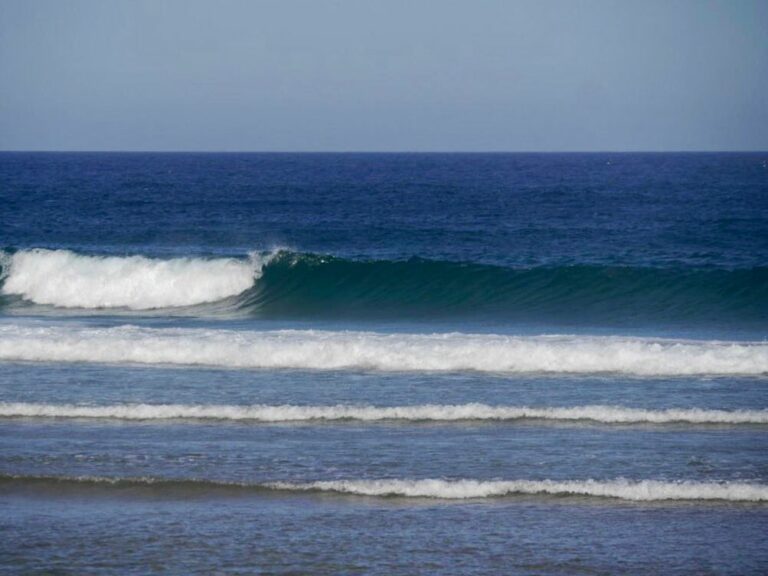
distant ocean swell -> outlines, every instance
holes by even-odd
[[[637,319],[689,322],[735,322],[758,323],[768,321],[768,268],[736,269],[644,268],[576,265],[517,269],[486,265],[417,259],[390,261],[353,260],[284,251],[256,254],[246,258],[191,258],[160,259],[144,257],[90,256],[66,250],[35,249],[0,252],[1,293],[8,299],[60,308],[146,310],[196,306],[199,314],[226,312],[267,317],[397,317],[403,314],[433,316],[485,314],[519,320],[549,318],[577,321],[629,321]],[[204,305],[218,303],[213,309]]]
[[[768,424],[768,410],[751,410],[671,409],[651,410],[614,406],[592,405],[569,407],[494,406],[474,403],[460,405],[368,406],[346,405],[316,406],[290,405],[249,405],[118,404],[105,406],[0,402],[0,418],[29,417],[44,418],[140,420],[156,420],[177,419],[207,421],[246,421],[272,423],[288,422],[339,421],[402,421],[406,422],[501,421],[538,420],[557,422],[589,422],[609,424],[667,424],[671,423],[733,425],[741,424],[762,425]]]
[[[150,328],[128,325],[104,328],[47,324],[0,324],[0,360],[195,365],[250,369],[275,369],[286,368],[320,370],[353,369],[389,371],[470,371],[512,373],[613,373],[643,375],[768,374],[768,342],[732,342],[621,337],[617,336],[517,336],[453,333],[423,334],[306,330],[255,331],[193,328]]]
[[[95,477],[90,476],[74,477],[0,475],[0,490],[17,485],[53,490],[64,488],[75,489],[112,488],[170,490],[186,489],[211,491],[224,490],[274,492],[326,492],[371,497],[400,497],[454,500],[495,498],[519,495],[604,498],[641,502],[668,501],[691,501],[768,502],[768,485],[742,482],[705,482],[614,479],[607,481],[591,480],[535,480],[413,479],[339,480],[308,482],[269,482],[257,483],[233,482],[199,479],[178,479],[147,477],[137,478]]]

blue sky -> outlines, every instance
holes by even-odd
[[[426,151],[768,150],[768,1],[646,0],[429,1],[171,0],[0,0],[0,149],[83,150]]]

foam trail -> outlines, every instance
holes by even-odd
[[[322,481],[307,483],[293,483],[279,482],[270,484],[276,489],[294,491],[318,491],[367,496],[393,496],[450,499],[469,499],[521,495],[579,496],[610,498],[634,501],[701,500],[715,500],[761,502],[768,501],[768,486],[760,484],[735,483],[668,482],[651,480],[635,481],[621,479],[609,481],[586,480],[578,481],[530,480],[491,481],[426,479],[422,480],[388,480],[352,480]]]
[[[368,332],[299,330],[243,331],[213,329],[145,328],[131,325],[104,328],[0,324],[0,360],[197,365],[260,369],[286,368],[327,370],[352,369],[391,371],[472,371],[512,373],[615,373],[643,375],[768,374],[768,343],[703,341],[619,337],[563,336],[518,336],[461,334],[388,334]]]
[[[363,421],[428,421],[441,422],[464,421],[511,421],[531,419],[550,421],[587,421],[610,424],[654,424],[677,423],[704,424],[768,424],[768,410],[738,410],[734,411],[695,409],[644,410],[614,406],[589,405],[576,407],[548,408],[497,406],[474,403],[459,405],[423,405],[386,407],[343,405],[321,406],[279,405],[262,405],[240,406],[235,405],[127,404],[96,406],[0,402],[0,417],[69,418],[86,418],[132,420],[153,420],[174,419],[271,422],[336,421],[346,420]]]
[[[138,310],[171,307],[187,306],[216,301],[239,294],[253,286],[267,260],[253,254],[249,260],[230,258],[208,259],[195,258],[155,259],[139,256],[122,257],[82,255],[66,250],[31,249],[4,256],[2,293],[19,296],[31,302],[66,308],[109,308],[120,307]]]
[[[105,486],[161,489],[165,487],[175,491],[181,487],[211,490],[240,490],[302,492],[326,492],[373,497],[407,497],[452,500],[478,499],[522,495],[565,497],[572,496],[615,499],[640,502],[677,501],[693,501],[768,502],[768,485],[742,482],[705,482],[613,479],[605,481],[591,479],[583,480],[488,480],[462,479],[453,480],[439,479],[369,479],[304,482],[269,482],[257,483],[181,478],[143,477],[133,478],[86,476],[31,476],[0,474],[0,483],[19,483],[23,485],[65,485],[87,487]]]

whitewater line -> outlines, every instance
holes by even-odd
[[[768,342],[730,342],[660,339],[608,336],[516,336],[459,333],[419,334],[301,330],[243,331],[218,329],[148,328],[128,325],[104,328],[50,324],[0,324],[0,360],[55,362],[122,363],[216,366],[229,368],[334,370],[345,369],[392,371],[471,371],[509,373],[611,373],[658,376],[721,374],[768,375]]]
[[[768,486],[761,484],[737,483],[670,482],[650,480],[633,481],[621,479],[609,481],[585,480],[581,481],[529,480],[500,480],[484,481],[467,479],[457,480],[429,479],[415,480],[386,479],[382,480],[345,480],[302,483],[277,482],[267,485],[276,489],[291,491],[315,491],[378,497],[391,496],[448,499],[470,499],[522,495],[578,496],[621,499],[630,501],[715,500],[761,502],[768,501]]]
[[[477,403],[454,405],[439,405],[435,404],[387,407],[344,405],[318,406],[284,405],[249,405],[120,404],[97,406],[65,404],[25,403],[0,402],[0,417],[7,418],[29,417],[34,418],[145,420],[167,420],[171,419],[198,420],[248,421],[269,423],[327,421],[401,421],[412,422],[499,421],[540,420],[558,422],[583,421],[610,424],[658,424],[677,423],[700,424],[768,424],[768,410],[741,410],[673,409],[651,410],[602,405],[539,408],[523,406],[494,406]]]
[[[239,294],[252,287],[273,255],[262,256],[254,253],[248,259],[226,258],[207,259],[187,257],[168,259],[159,259],[140,256],[88,256],[65,250],[31,249],[3,255],[2,264],[3,283],[0,292],[9,295],[17,295],[31,302],[65,308],[125,308],[136,310],[188,306],[217,301]]]
[[[321,492],[370,497],[396,497],[459,500],[496,498],[520,495],[566,497],[570,496],[615,499],[638,502],[683,501],[699,502],[709,501],[751,502],[755,503],[768,502],[768,484],[726,481],[716,482],[641,480],[616,479],[604,481],[591,479],[583,480],[546,480],[406,479],[358,479],[305,482],[264,482],[258,483],[210,480],[197,478],[66,476],[35,476],[0,474],[0,483],[43,484],[97,486],[171,488],[175,490],[180,486],[208,489],[231,489],[312,493]]]

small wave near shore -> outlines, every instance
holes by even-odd
[[[550,373],[577,374],[610,373],[645,376],[726,375],[768,375],[768,342],[685,340],[614,336],[555,335],[547,336],[514,336],[494,334],[443,333],[423,334],[317,330],[283,330],[257,331],[193,328],[151,328],[129,325],[101,328],[47,324],[0,324],[0,360],[211,366],[246,369],[367,370],[397,372],[442,372],[473,371],[493,373]]]
[[[718,410],[694,408],[653,410],[613,406],[593,405],[565,407],[494,406],[476,403],[459,405],[367,406],[345,405],[317,406],[289,405],[249,405],[122,404],[97,406],[87,405],[23,403],[1,402],[0,417],[9,418],[111,419],[143,421],[176,419],[206,421],[248,421],[269,423],[331,421],[362,421],[366,422],[387,421],[416,422],[494,421],[540,420],[555,422],[589,422],[609,424],[667,424],[672,423],[730,425],[768,425],[768,410]]]
[[[708,482],[616,479],[612,480],[537,480],[417,479],[358,479],[299,482],[276,481],[272,482],[248,482],[154,477],[44,476],[0,475],[0,488],[16,485],[54,489],[59,488],[124,488],[161,490],[166,488],[174,491],[183,488],[209,491],[224,490],[271,492],[330,493],[369,497],[395,497],[446,500],[468,500],[518,496],[581,497],[639,502],[671,502],[676,501],[707,502],[717,501],[755,503],[768,502],[768,485],[744,482]]]

